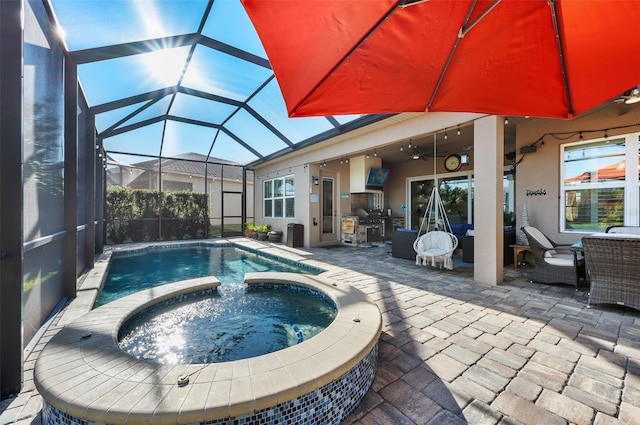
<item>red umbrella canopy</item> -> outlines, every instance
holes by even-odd
[[[475,112],[492,114],[568,118],[578,115],[640,83],[640,32],[633,23],[640,14],[640,0],[498,0],[494,1],[448,0],[411,1],[408,5],[392,0],[241,0],[259,35],[279,83],[290,116],[439,111]]]

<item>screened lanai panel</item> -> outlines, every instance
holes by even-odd
[[[195,120],[213,124],[222,124],[238,107],[236,106],[210,100],[195,96],[179,93],[175,96],[175,100],[169,112],[171,115],[189,118]]]
[[[22,183],[23,197],[23,204],[22,208],[24,220],[24,241],[29,242],[42,237],[46,237],[64,230],[64,200],[63,196],[64,158],[64,116],[63,53],[61,47],[55,43],[55,34],[49,23],[41,4],[34,2],[25,2],[23,86],[23,132],[24,136],[23,155],[23,182],[15,181],[16,188]]]
[[[66,34],[67,45],[70,51],[92,48],[196,32],[207,4],[207,0],[189,0],[187,8],[184,1],[151,0],[139,1],[98,1],[76,0],[51,0],[59,20]]]
[[[144,101],[127,106],[110,110],[106,112],[100,113],[95,115],[95,122],[96,128],[99,133],[104,131],[108,128],[112,126],[113,124],[118,122],[148,103],[148,101]]]
[[[333,127],[329,121],[323,117],[297,118],[288,118],[284,101],[280,93],[279,88],[275,79],[273,79],[258,93],[248,103],[254,110],[280,131],[291,141],[295,143],[304,140],[322,132],[332,129]]]
[[[158,189],[158,180],[159,161],[157,158],[131,155],[116,155],[108,154],[107,158],[106,181],[108,187],[113,186],[121,186],[133,189],[154,190]]]
[[[232,162],[243,164],[251,162],[259,158],[224,132],[220,132],[217,136],[211,152],[212,157],[223,159]]]
[[[160,122],[154,124],[139,128],[138,129],[123,133],[104,139],[103,144],[106,150],[119,152],[152,155],[160,155],[160,150],[164,123]]]
[[[287,144],[279,137],[258,121],[245,110],[241,110],[231,118],[227,123],[225,127],[238,137],[250,145],[262,155],[267,155],[280,150],[286,148]]]
[[[260,42],[253,26],[239,1],[215,1],[209,17],[203,30],[203,34],[211,38],[236,47],[253,54],[266,58],[266,54]]]
[[[183,86],[238,101],[244,101],[260,87],[272,74],[271,70],[225,53],[198,45],[194,53],[188,69],[182,82]]]
[[[150,103],[148,107],[147,107],[135,114],[135,115],[118,126],[117,128],[121,128],[138,123],[151,119],[160,117],[167,114],[171,100],[171,96],[166,96],[156,102]],[[144,103],[146,104],[150,102]]]
[[[89,105],[97,105],[123,98],[172,86],[177,83],[189,50],[189,46],[156,52],[145,53],[78,65],[78,75],[84,86],[90,87],[86,94]]]
[[[219,130],[212,128],[172,121],[168,121],[166,125],[164,142],[162,148],[162,156],[171,157],[188,152],[192,152],[200,154],[206,157],[210,150],[214,137]]]

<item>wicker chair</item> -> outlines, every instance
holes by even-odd
[[[532,281],[544,283],[562,283],[575,286],[577,290],[581,278],[585,277],[585,263],[584,258],[581,253],[571,250],[568,245],[560,245],[552,241],[536,228],[531,226],[526,226],[521,228],[527,237],[531,250],[534,263],[531,279]]]
[[[640,282],[638,278],[640,274],[640,235],[628,234],[601,234],[586,236],[582,239],[586,263],[591,282],[588,305],[601,304],[614,304],[627,306],[640,311]]]

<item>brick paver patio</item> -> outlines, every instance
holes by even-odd
[[[362,404],[344,423],[353,424],[640,424],[640,312],[615,305],[587,308],[587,288],[576,291],[570,286],[528,283],[527,268],[506,267],[504,285],[490,286],[473,282],[473,266],[456,260],[453,272],[418,266],[411,261],[391,257],[389,245],[367,248],[353,247],[294,249],[276,245],[285,253],[330,265],[332,278],[352,285],[368,294],[379,306],[384,320],[377,377]],[[25,385],[21,395],[1,402],[0,424],[40,424],[42,402],[33,385],[32,368],[42,344],[56,331],[55,323],[25,361]]]

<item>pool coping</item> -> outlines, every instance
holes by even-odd
[[[378,307],[367,295],[349,285],[333,282],[325,276],[272,272],[246,273],[245,282],[250,285],[260,283],[298,285],[322,292],[332,299],[338,309],[336,319],[320,334],[295,346],[253,358],[206,365],[160,365],[149,361],[136,359],[120,349],[117,343],[118,330],[127,319],[153,304],[180,295],[215,287],[220,283],[213,277],[198,278],[169,284],[143,291],[99,307],[74,320],[53,337],[40,354],[33,373],[36,387],[48,404],[76,418],[102,423],[157,424],[195,423],[242,415],[292,399],[320,388],[346,373],[368,355],[377,343],[381,332],[382,320]],[[179,385],[179,378],[189,376],[189,384]]]

